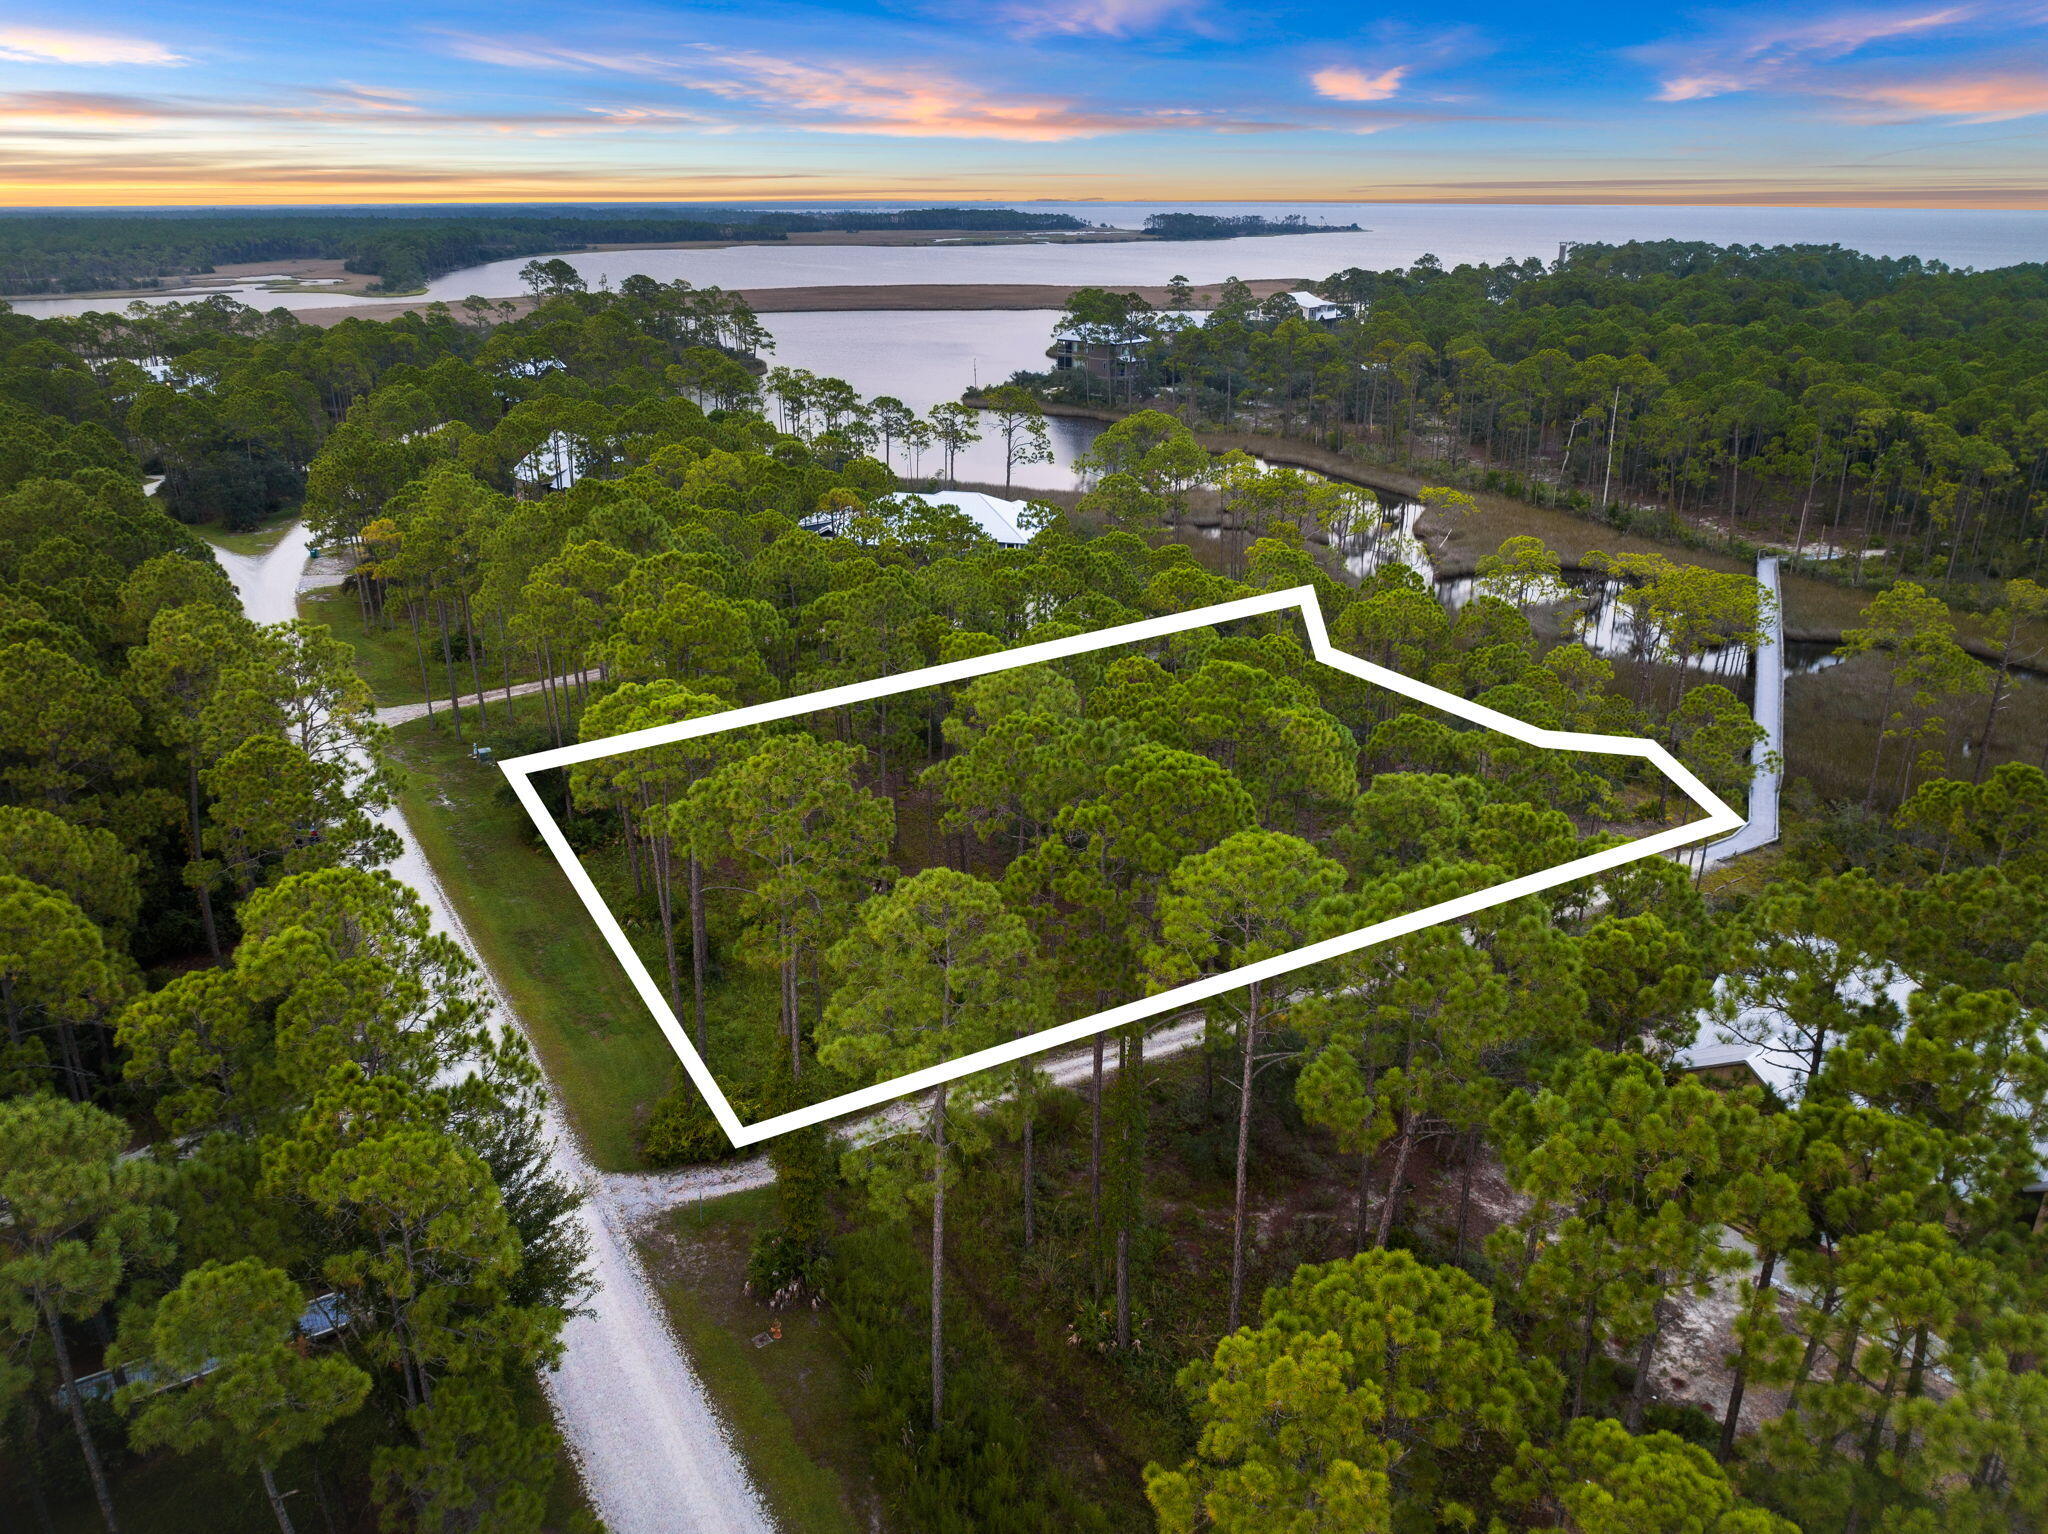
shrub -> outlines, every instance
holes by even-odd
[[[643,1158],[655,1166],[674,1166],[720,1161],[738,1153],[694,1084],[679,1072],[673,1086],[653,1105],[641,1134],[640,1148]],[[731,1105],[742,1121],[755,1117],[755,1105],[745,1098],[731,1097]]]
[[[835,1319],[859,1385],[853,1412],[868,1439],[878,1484],[898,1525],[928,1534],[1035,1534],[1048,1529],[1095,1534],[1111,1526],[1102,1510],[1078,1495],[1046,1463],[1031,1441],[1016,1382],[997,1360],[992,1342],[958,1303],[947,1310],[947,1421],[936,1436],[929,1427],[927,1270],[923,1259],[901,1227],[858,1231],[843,1238],[827,1273]]]
[[[829,1194],[839,1181],[838,1144],[823,1126],[813,1126],[781,1136],[770,1144],[769,1153],[776,1170],[775,1195],[777,1224],[757,1238],[747,1265],[746,1292],[775,1310],[807,1301],[819,1304],[822,1280],[830,1250]]]

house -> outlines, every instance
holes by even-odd
[[[145,1384],[155,1382],[158,1370],[147,1361],[77,1377],[74,1387],[59,1386],[52,1396],[59,1409],[69,1409],[74,1389],[81,1400],[111,1400],[120,1388],[129,1384]],[[330,1339],[350,1324],[340,1293],[329,1291],[308,1302],[296,1325],[294,1341],[302,1344]],[[219,1367],[217,1362],[207,1360],[196,1374],[167,1382],[159,1388],[168,1390],[204,1377]]]
[[[949,491],[923,494],[919,497],[931,505],[950,507],[969,516],[992,541],[1003,547],[1023,547],[1034,536],[1019,525],[1027,503],[1017,500],[1007,500],[980,492]]]
[[[1293,301],[1301,311],[1301,317],[1308,322],[1326,325],[1332,325],[1350,316],[1353,311],[1352,305],[1326,299],[1316,294],[1303,290],[1289,291],[1285,296]]]
[[[1142,332],[1132,331],[1099,339],[1084,339],[1068,336],[1057,337],[1046,353],[1056,372],[1083,371],[1094,377],[1110,382],[1126,382],[1136,377],[1142,368],[1149,337]]]
[[[1722,1087],[1760,1086],[1768,1089],[1785,1102],[1796,1101],[1805,1077],[1772,1045],[1732,1038],[1703,1013],[1695,1042],[1677,1053],[1672,1062],[1676,1070],[1702,1078]]]

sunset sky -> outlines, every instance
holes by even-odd
[[[164,3],[61,7],[33,0],[0,16],[0,203],[11,205],[774,199],[1427,201],[1735,203],[2048,208],[2048,1],[1836,8],[1777,5],[1680,12],[1656,5],[1311,6],[1195,0],[913,0],[876,4],[542,5],[451,0],[324,6]]]

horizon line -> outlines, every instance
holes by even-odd
[[[345,201],[305,199],[194,199],[167,201],[47,203],[15,202],[0,194],[0,215],[129,214],[217,209],[242,210],[547,207],[586,208],[700,207],[743,211],[758,208],[925,207],[992,207],[1025,209],[1037,205],[1116,207],[1138,205],[1176,206],[1495,207],[1663,208],[1928,212],[2048,212],[2048,189],[2006,197],[1960,201],[1815,195],[1806,197],[1641,195],[1602,200],[1560,195],[1431,195],[1355,197],[1291,196],[1119,197],[979,197],[937,192],[904,196],[872,194],[796,197],[611,197],[576,199],[508,196],[449,198],[401,196]]]

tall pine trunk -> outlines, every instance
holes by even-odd
[[[1575,1419],[1583,1415],[1586,1387],[1596,1345],[1598,1313],[1598,1293],[1597,1288],[1587,1299],[1581,1319],[1581,1344],[1574,1374],[1573,1392],[1569,1418]]]
[[[1723,1418],[1717,1452],[1719,1458],[1725,1463],[1732,1458],[1745,1394],[1749,1364],[1749,1350],[1746,1344],[1737,1354],[1732,1375],[1729,1400]],[[1751,1312],[1753,1317],[1760,1317],[1772,1301],[1774,1276],[1778,1255],[1774,1250],[1765,1253],[1755,1285]]]
[[[947,1086],[943,1083],[933,1088],[931,1130],[934,1148],[933,1204],[931,1238],[930,1341],[931,1429],[936,1436],[942,1424],[944,1392],[943,1357],[943,1302],[946,1117]]]
[[[1094,1294],[1100,1296],[1102,1208],[1101,1200],[1104,1115],[1104,1063],[1105,1041],[1100,1032],[1093,1037],[1089,1182],[1090,1230],[1090,1265]]]
[[[90,1432],[62,1324],[53,1302],[45,1295],[40,1302],[73,1424],[88,1469],[103,1522],[108,1534],[119,1534],[119,1528],[103,1464]]]
[[[1624,1424],[1630,1433],[1640,1432],[1650,1393],[1657,1344],[1661,1336],[1664,1306],[1662,1299],[1653,1301],[1649,1327],[1638,1347],[1635,1363],[1635,1372],[1624,1416]],[[1653,1272],[1651,1278],[1653,1284],[1658,1281],[1658,1275]]]
[[[287,1511],[283,1497],[276,1483],[271,1465],[263,1461],[258,1467],[267,1497],[282,1534],[295,1534],[295,1530]]]
[[[454,727],[455,737],[459,744],[462,740],[462,712],[459,699],[459,687],[454,670],[449,630],[450,625],[444,600],[436,598],[436,614],[440,631],[439,640]]]
[[[196,865],[203,857],[199,770],[196,746],[188,756],[188,830],[192,861]],[[223,956],[209,885],[195,881],[194,887],[203,931],[212,960],[218,966]]]
[[[1401,1114],[1394,1161],[1387,1190],[1382,1202],[1373,1244],[1377,1248],[1385,1248],[1390,1238],[1405,1176],[1414,1143],[1414,1116],[1412,1110],[1404,1109]]]
[[[1022,1119],[1022,1196],[1023,1246],[1027,1251],[1033,1246],[1035,1235],[1035,1175],[1034,1136],[1035,1096],[1028,1078],[1020,1078],[1020,1091]]]
[[[2009,645],[1994,673],[1990,696],[1982,728],[1976,743],[1976,757],[1972,778],[1972,783],[1981,784],[1988,769],[1991,744],[1999,714],[2003,706],[2009,682],[2010,648]]]
[[[1249,989],[1249,1005],[1242,1025],[1243,1033],[1234,1191],[1231,1275],[1227,1332],[1239,1329],[1244,1285],[1249,1144],[1252,1109],[1253,1071],[1259,1022],[1260,986],[1255,981]]]
[[[435,705],[428,662],[420,623],[417,603],[408,598],[406,608],[410,626],[415,642],[416,656],[419,666],[423,696],[425,700],[428,718],[433,719],[435,712]]]
[[[480,728],[487,727],[488,721],[486,709],[485,692],[478,656],[476,633],[468,595],[463,592],[457,600],[462,620],[469,667],[472,677],[474,696]]]
[[[1123,1170],[1130,1183],[1119,1203],[1119,1217],[1115,1245],[1115,1295],[1117,1347],[1124,1351],[1131,1345],[1131,1324],[1129,1246],[1137,1193],[1142,1176],[1145,1146],[1142,1115],[1144,1028],[1142,1024],[1134,1027],[1122,1045],[1122,1057],[1119,1064],[1120,1088],[1128,1093],[1135,1121],[1125,1126],[1129,1155]]]
[[[688,857],[688,876],[691,930],[694,1027],[699,1055],[708,1059],[708,1026],[706,1001],[707,925],[702,876],[702,865],[693,846]]]

